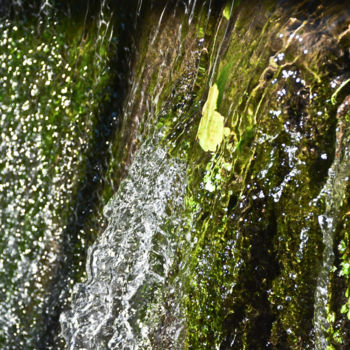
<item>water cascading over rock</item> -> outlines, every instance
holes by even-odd
[[[182,223],[181,215],[185,184],[185,170],[184,165],[168,158],[167,151],[162,148],[153,140],[141,147],[130,168],[128,176],[121,184],[119,190],[104,209],[109,225],[101,236],[89,249],[87,267],[87,282],[76,286],[73,292],[72,310],[61,317],[63,332],[69,349],[85,348],[90,349],[136,349],[143,346],[150,347],[147,335],[149,326],[143,318],[152,304],[156,304],[165,286],[169,271],[173,264],[176,242],[183,233],[181,229]]]
[[[1,286],[0,341],[3,348],[132,349],[347,349],[350,345],[349,323],[350,313],[349,171],[348,140],[350,80],[350,13],[347,5],[339,1],[170,1],[142,0],[117,2],[94,1],[81,13],[66,2],[38,2],[23,7],[28,14],[34,8],[56,15],[40,24],[16,21],[22,6],[9,6],[11,14],[1,19],[0,70],[1,148],[4,155],[0,168],[2,192],[0,280]],[[74,14],[77,24],[66,36],[64,17]],[[96,237],[88,252],[87,279],[83,278],[86,250]],[[105,209],[107,220],[101,218],[101,210],[111,197]],[[57,338],[60,313],[62,336]],[[68,54],[62,51],[68,41]],[[18,75],[16,65],[24,71]]]

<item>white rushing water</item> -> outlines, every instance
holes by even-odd
[[[107,229],[89,249],[87,265],[87,281],[75,287],[72,299],[72,309],[61,316],[61,325],[68,349],[139,349],[141,343],[143,348],[149,347],[148,328],[144,321],[144,316],[152,303],[156,302],[155,297],[165,284],[169,268],[172,264],[177,234],[181,229],[181,209],[183,204],[185,169],[183,164],[170,158],[154,139],[141,147],[130,168],[128,177],[123,181],[117,193],[109,202],[104,211],[109,223]]]

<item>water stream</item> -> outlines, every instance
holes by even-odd
[[[87,281],[74,287],[72,299],[72,311],[61,316],[62,331],[69,349],[137,349],[150,346],[146,316],[151,304],[156,304],[165,285],[172,264],[178,237],[181,233],[181,214],[185,185],[185,167],[181,162],[170,160],[165,149],[157,144],[157,140],[153,139],[142,145],[129,170],[127,179],[122,182],[117,193],[109,202],[104,211],[109,223],[105,231],[89,249],[87,264]]]

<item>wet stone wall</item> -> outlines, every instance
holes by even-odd
[[[90,4],[41,2],[21,6],[15,1],[8,3],[0,18],[0,190],[0,228],[0,345],[5,349],[272,349],[349,349],[350,290],[349,218],[350,8],[342,1],[141,1],[94,1]]]

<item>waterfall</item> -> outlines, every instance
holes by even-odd
[[[72,299],[72,310],[61,315],[62,332],[67,344],[67,348],[72,350],[80,348],[95,349],[139,349],[141,344],[149,346],[148,327],[145,318],[148,308],[161,297],[160,289],[165,286],[172,262],[178,236],[181,235],[181,213],[185,184],[185,165],[178,161],[168,157],[167,151],[158,144],[157,137],[142,145],[129,170],[128,176],[122,183],[118,191],[105,207],[104,212],[108,220],[108,227],[93,245],[89,248],[87,266],[87,281],[74,287]]]
[[[0,348],[33,350],[122,349],[128,350],[269,349],[318,349],[350,347],[350,333],[346,311],[350,309],[348,269],[350,258],[348,236],[349,216],[350,138],[347,97],[336,112],[338,100],[350,94],[349,73],[350,7],[337,1],[293,1],[103,0],[0,0]],[[215,146],[202,149],[203,140],[215,139]],[[342,242],[339,256],[335,246]]]

